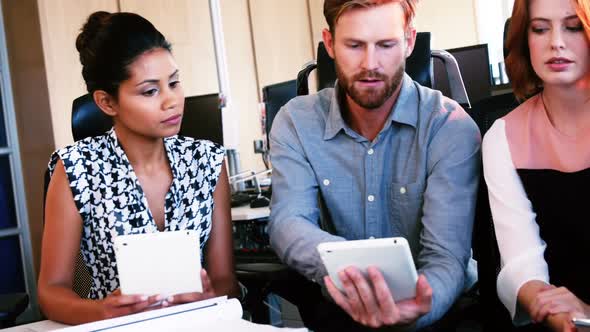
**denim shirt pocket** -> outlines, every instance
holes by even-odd
[[[417,248],[420,232],[422,228],[421,220],[423,213],[424,193],[426,186],[424,182],[405,183],[397,182],[392,182],[391,187],[391,209],[393,228],[398,230],[402,236],[408,240],[412,249]]]
[[[327,210],[329,220],[328,222],[333,224],[336,228],[342,230],[342,228],[348,229],[349,226],[345,225],[345,220],[344,216],[348,216],[355,211],[353,211],[353,180],[349,177],[338,175],[330,176],[329,173],[324,173],[325,176],[318,179],[319,183],[319,189],[322,198],[326,206]]]

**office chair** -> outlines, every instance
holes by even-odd
[[[509,313],[498,297],[496,286],[497,277],[500,271],[501,261],[490,208],[487,187],[482,170],[480,177],[477,196],[472,245],[474,256],[478,263],[478,275],[479,297],[482,321],[486,331],[510,331],[514,328]],[[518,106],[518,102],[512,93],[489,97],[475,104],[468,112],[479,127],[482,137],[496,120],[504,116]]]
[[[86,94],[75,99],[72,105],[72,111],[71,128],[74,141],[78,141],[90,137],[101,135],[108,131],[112,126],[112,119],[101,111],[95,103],[91,95]],[[72,288],[74,292],[82,298],[87,298],[92,284],[91,276],[85,264],[81,251],[76,258],[74,269],[74,275]],[[50,181],[50,176],[48,168],[44,176],[44,190],[43,207],[45,212],[45,204],[48,186]]]
[[[467,109],[471,107],[463,82],[457,62],[451,54],[445,51],[439,50],[431,50],[431,33],[427,32],[417,32],[415,47],[412,53],[406,60],[406,73],[414,80],[420,84],[427,87],[432,87],[434,82],[432,58],[437,58],[444,64],[447,74],[447,78],[450,88],[450,98],[458,102],[463,108]],[[327,53],[324,43],[318,43],[317,60],[307,63],[297,76],[297,95],[305,95],[309,93],[308,79],[311,72],[317,68],[318,84],[318,89],[322,89],[328,87],[333,87],[336,79],[336,74],[334,61]]]
[[[510,314],[498,298],[496,283],[501,266],[501,259],[498,247],[493,221],[489,204],[488,191],[482,172],[479,184],[473,234],[473,250],[474,256],[478,263],[479,298],[481,310],[481,315],[485,331],[508,331],[519,330],[513,326]],[[519,104],[513,92],[489,97],[474,104],[468,112],[478,126],[483,136],[496,120],[504,116],[517,107]],[[504,39],[505,40],[509,22],[509,18],[505,24]],[[504,56],[508,55],[508,50],[504,47]]]

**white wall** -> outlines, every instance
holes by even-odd
[[[476,15],[475,0],[421,0],[418,7],[415,24],[418,31],[428,31],[432,33],[432,49],[445,49],[473,45],[478,43],[478,34],[476,20]]]

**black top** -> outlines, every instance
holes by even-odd
[[[590,303],[590,268],[588,264],[588,255],[590,251],[590,222],[588,218],[590,207],[590,202],[588,198],[590,193],[590,168],[578,172],[568,173],[546,169],[542,170],[518,169],[517,171],[527,195],[532,204],[532,208],[536,215],[536,221],[540,229],[540,237],[546,242],[547,246],[544,255],[549,271],[550,283],[559,287],[564,286],[586,303]]]

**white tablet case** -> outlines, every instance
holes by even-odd
[[[165,232],[119,236],[114,239],[115,254],[117,262],[121,293],[126,294],[154,295],[159,294],[166,296],[183,293],[196,292],[202,292],[202,285],[200,276],[201,264],[199,238],[199,232],[188,230]]]
[[[397,237],[389,238],[333,242],[327,242],[319,244],[317,249],[326,268],[332,280],[339,289],[344,290],[337,273],[349,266],[357,266],[367,277],[367,268],[372,265],[379,268],[387,283],[395,301],[398,301],[415,297],[417,274],[408,242],[403,238]]]

